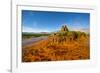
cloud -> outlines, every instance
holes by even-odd
[[[90,29],[88,28],[72,28],[69,30],[74,31],[79,31],[89,33],[90,31]]]
[[[51,32],[48,30],[36,28],[34,28],[23,26],[23,31],[21,32],[33,32],[37,33],[42,32]]]

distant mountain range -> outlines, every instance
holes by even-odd
[[[49,34],[51,32],[23,32],[21,33],[33,34]]]

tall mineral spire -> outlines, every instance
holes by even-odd
[[[61,28],[61,32],[65,31],[69,31],[66,25],[63,25]]]

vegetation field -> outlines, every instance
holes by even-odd
[[[38,33],[22,33],[22,38],[25,39],[31,38],[34,37],[38,37],[45,36],[49,36],[50,34]]]
[[[26,35],[22,36],[24,37],[29,36],[33,37],[48,36],[48,38],[47,39],[38,41],[29,45],[26,45],[22,46],[22,62],[35,62],[44,61],[42,62],[47,61],[56,61],[71,60],[85,60],[90,59],[90,44],[89,40],[90,42],[89,38],[90,40],[89,36],[90,38],[89,34],[85,33],[86,32],[74,31],[70,31],[66,28],[62,28],[61,30],[55,33],[51,34],[42,34]]]

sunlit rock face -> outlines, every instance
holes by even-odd
[[[62,26],[60,31],[62,32],[67,31],[69,31],[67,26],[65,25]]]

